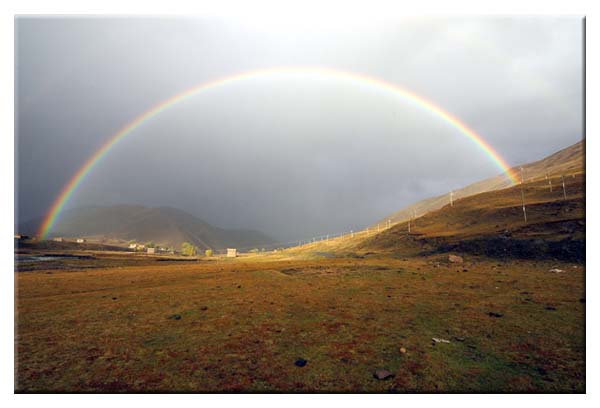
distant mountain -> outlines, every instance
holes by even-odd
[[[520,180],[521,174],[520,167],[523,167],[523,174],[526,182],[545,178],[546,174],[553,177],[581,172],[584,167],[584,145],[582,140],[541,160],[512,168],[508,171]],[[419,217],[426,213],[439,209],[449,203],[449,193],[417,202],[379,221],[378,224],[386,225],[389,219],[393,223],[408,221],[414,215]],[[511,186],[511,182],[507,174],[503,174],[477,182],[455,191],[453,196],[454,200],[471,196],[476,194],[503,189]]]
[[[215,227],[196,217],[179,209],[168,207],[149,208],[137,205],[116,205],[100,207],[87,207],[68,210],[63,212],[52,233],[53,236],[75,237],[83,237],[91,239],[104,239],[128,241],[132,240],[143,243],[151,241],[164,246],[173,246],[178,250],[183,242],[190,242],[202,249],[222,249],[228,247],[247,248],[267,246],[275,243],[271,238],[261,232],[252,230],[231,230]],[[32,220],[20,225],[18,229],[21,233],[34,234],[40,220]]]

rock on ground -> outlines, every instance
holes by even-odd
[[[463,259],[461,256],[455,255],[449,255],[448,258],[449,262],[454,263],[463,263]]]
[[[391,372],[387,370],[383,369],[379,369],[378,371],[377,369],[373,375],[375,379],[380,380],[386,380],[394,377],[395,375]]]

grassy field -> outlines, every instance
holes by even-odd
[[[196,259],[105,251],[71,251],[39,244],[17,249],[16,296],[17,391],[132,392],[138,391],[231,392],[585,392],[585,174],[579,173],[565,177],[565,191],[543,180],[463,198],[413,220],[410,234],[406,221],[381,231],[371,230],[270,253],[248,254],[232,260],[220,256]],[[464,262],[450,263],[447,255],[454,250],[464,256]],[[521,189],[528,211],[527,222],[523,219]],[[386,379],[373,378],[377,370],[386,370]],[[48,255],[51,259],[40,262],[35,255]]]
[[[585,310],[584,265],[563,262],[514,260],[509,263],[482,257],[466,256],[463,264],[448,263],[447,255],[407,258],[390,255],[373,255],[356,258],[283,259],[283,255],[251,257],[207,262],[161,262],[116,267],[106,263],[97,268],[16,272],[16,389],[20,392],[53,391],[95,392],[154,391],[284,391],[427,392],[491,391],[508,392],[585,392]],[[373,373],[382,368],[395,375],[387,380],[374,379]],[[297,359],[308,360],[304,367],[296,366]],[[450,341],[436,343],[433,338]]]

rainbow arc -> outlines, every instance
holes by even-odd
[[[42,238],[46,238],[52,229],[64,207],[89,173],[116,144],[143,124],[174,105],[207,90],[246,80],[265,78],[276,76],[297,75],[330,79],[343,80],[355,85],[365,85],[391,93],[424,109],[447,123],[474,142],[497,166],[508,178],[513,184],[517,184],[516,176],[504,159],[478,134],[455,116],[425,98],[398,85],[376,78],[364,75],[336,69],[316,67],[284,67],[256,70],[202,83],[159,103],[141,114],[123,127],[113,135],[93,154],[86,161],[63,188],[51,206],[39,230],[39,234]]]

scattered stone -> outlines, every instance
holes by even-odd
[[[467,268],[463,268],[462,272],[463,271],[464,272],[468,272],[468,269]]]
[[[455,335],[454,340],[461,342],[463,342],[467,339],[464,337],[460,337],[456,336]]]
[[[112,300],[117,300],[117,297],[112,297]]]
[[[463,259],[461,256],[455,255],[449,255],[448,257],[448,261],[452,263],[463,263]]]
[[[383,369],[379,369],[374,372],[373,377],[378,380],[385,380],[393,378],[395,375],[391,372],[387,370]]]
[[[547,272],[556,273],[562,273],[565,271],[557,268],[552,268],[554,269],[551,269]]]
[[[295,361],[295,365],[298,367],[305,367],[308,362],[307,360],[300,358]]]
[[[243,287],[240,285],[238,285],[237,288],[240,289]]]
[[[440,338],[435,338],[435,337],[431,340],[435,343],[444,343],[449,344],[452,343],[448,340]]]
[[[557,310],[556,307],[552,306],[546,306],[545,309],[551,311],[555,311]]]
[[[498,312],[490,312],[487,314],[491,317],[496,317],[498,318],[503,317],[503,314]]]
[[[174,314],[170,316],[169,319],[174,320],[179,320],[181,319],[181,315],[177,314]]]
[[[404,354],[406,353],[406,349],[403,347],[401,347],[400,350],[401,353]]]
[[[203,306],[199,309],[202,311],[204,311],[208,310],[208,307],[207,306]]]

